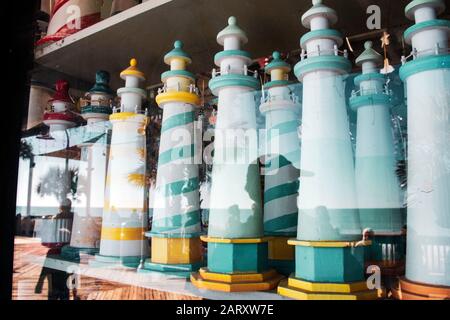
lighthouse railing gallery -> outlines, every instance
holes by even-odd
[[[323,55],[327,55],[342,56],[346,58],[348,58],[348,52],[346,49],[342,50],[339,50],[338,46],[336,45],[335,44],[333,50],[327,49],[322,49],[319,44],[318,46],[317,44],[316,50],[307,52],[305,49],[302,49],[300,57],[302,62],[306,58],[310,57],[314,57]]]
[[[437,43],[436,43],[434,48],[423,50],[418,51],[415,47],[408,56],[402,56],[401,59],[402,65],[411,60],[414,60],[423,56],[449,54],[450,52],[450,48],[448,47],[442,47]]]

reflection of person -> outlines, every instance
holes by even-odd
[[[63,271],[58,270],[46,267],[45,265],[47,260],[52,256],[52,250],[49,250],[46,256],[46,258],[37,283],[35,289],[35,293],[41,293],[44,282],[47,277],[48,281],[48,300],[70,300],[70,293],[69,289],[67,285],[67,281],[69,274]]]
[[[21,213],[19,213],[16,215],[15,228],[15,234],[18,235],[22,235],[22,217]]]
[[[72,204],[70,200],[66,198],[60,205],[59,209],[59,213],[57,214],[56,218],[62,219],[64,218],[69,219],[73,219],[73,212],[71,212],[71,204]]]
[[[27,216],[22,219],[22,225],[21,229],[22,231],[22,235],[26,236],[27,237],[33,237],[34,228],[35,222],[31,217]]]

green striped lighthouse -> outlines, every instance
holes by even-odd
[[[269,264],[279,272],[289,276],[294,270],[294,248],[287,243],[290,238],[296,238],[298,211],[297,202],[299,183],[300,149],[299,130],[299,114],[301,106],[299,101],[299,97],[295,95],[288,79],[288,74],[291,70],[291,66],[281,59],[281,53],[274,51],[272,62],[265,67],[265,72],[271,76],[271,81],[265,84],[260,109],[266,118],[266,135],[265,162],[264,219],[264,235],[271,237],[269,241]]]
[[[202,262],[202,248],[200,238],[201,227],[200,222],[198,165],[195,161],[195,144],[194,140],[195,110],[200,103],[194,75],[186,70],[186,66],[192,62],[190,57],[183,49],[183,42],[175,41],[173,50],[164,56],[164,62],[170,66],[171,70],[163,73],[161,79],[164,84],[156,98],[157,103],[163,110],[163,119],[162,124],[155,198],[152,228],[146,235],[152,239],[151,254],[151,260],[144,263],[144,270],[149,270],[173,273],[182,276],[189,276],[190,272],[199,268]]]

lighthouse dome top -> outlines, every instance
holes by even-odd
[[[415,1],[411,1],[406,7],[405,10],[405,14],[408,19],[413,20],[415,19],[415,14],[416,10],[423,8],[432,8],[436,10],[438,15],[445,11],[445,4],[443,0],[413,0]]]
[[[232,36],[239,38],[242,42],[244,44],[248,42],[248,39],[246,33],[238,26],[237,25],[237,20],[234,16],[230,16],[228,20],[228,26],[221,31],[217,36],[217,41],[221,46],[222,44],[223,47],[225,38],[230,37],[234,37]]]
[[[373,43],[372,41],[368,41],[364,43],[365,50],[356,60],[356,64],[360,66],[364,63],[367,62],[372,62],[379,63],[382,61],[383,57],[377,52],[373,49]]]
[[[276,51],[274,51],[272,55],[273,59],[265,68],[265,72],[268,73],[275,69],[279,69],[284,71],[286,72],[290,72],[291,70],[291,66],[283,60],[282,61],[280,52]]]
[[[318,17],[323,17],[327,19],[330,23],[332,25],[338,22],[338,16],[335,10],[331,8],[324,5],[322,0],[314,0],[312,1],[313,7],[303,14],[302,18],[302,22],[303,26],[309,29],[311,28],[311,20]]]
[[[96,72],[96,80],[95,84],[89,91],[89,93],[98,93],[111,94],[113,93],[110,87],[109,86],[110,79],[110,75],[107,71],[101,70],[100,70]]]
[[[53,96],[49,101],[50,103],[58,101],[64,102],[71,103],[72,101],[69,94],[69,85],[68,81],[64,80],[57,80],[55,84],[55,92]]]
[[[174,48],[164,56],[164,61],[165,63],[170,65],[171,60],[175,59],[179,59],[183,60],[187,63],[191,63],[192,61],[190,56],[183,50],[183,46],[184,46],[183,42],[179,40],[178,40],[174,42]]]
[[[126,69],[120,73],[120,77],[125,80],[126,80],[126,77],[131,76],[136,77],[142,80],[145,80],[145,76],[143,72],[140,71],[137,67],[138,61],[134,58],[133,57],[130,61],[130,66]]]

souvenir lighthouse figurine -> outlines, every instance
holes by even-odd
[[[268,239],[264,238],[259,169],[257,160],[258,154],[258,146],[256,128],[255,91],[260,84],[257,78],[249,74],[247,67],[251,61],[249,54],[239,48],[247,41],[247,35],[236,25],[236,18],[230,17],[226,28],[217,35],[217,42],[225,48],[215,56],[215,64],[221,68],[219,74],[214,70],[209,86],[214,95],[219,97],[214,146],[214,154],[211,191],[208,236],[202,238],[208,245],[207,268],[200,269],[199,273],[192,274],[191,280],[196,287],[224,291],[252,291],[273,289],[278,283],[281,277],[268,267]]]
[[[200,101],[195,84],[194,75],[186,70],[186,65],[191,63],[191,59],[182,48],[184,44],[180,41],[175,41],[173,50],[164,56],[164,62],[170,66],[171,70],[162,74],[163,88],[156,97],[157,103],[163,110],[157,179],[153,212],[152,229],[147,235],[152,239],[151,252],[151,261],[145,263],[144,268],[148,270],[172,272],[181,276],[189,276],[190,272],[198,270],[202,261],[202,246],[200,238],[201,226],[200,222],[198,165],[195,161],[195,147],[194,132],[195,108],[199,105]]]
[[[91,0],[87,1],[79,0],[55,0],[55,2],[51,13],[51,17],[46,36],[41,39],[37,42],[38,46],[51,44],[92,25],[100,21],[101,19],[101,8],[104,0]]]
[[[368,299],[377,297],[377,291],[369,291],[366,286],[364,264],[364,247],[367,243],[362,240],[362,232],[358,214],[354,175],[353,159],[346,106],[344,84],[344,77],[351,69],[351,62],[337,49],[342,43],[342,35],[337,31],[328,27],[337,22],[337,15],[334,10],[322,4],[321,0],[314,0],[312,8],[303,15],[302,20],[303,25],[312,30],[301,38],[302,60],[294,67],[295,74],[303,84],[301,148],[301,185],[298,198],[299,216],[297,239],[288,242],[295,246],[296,261],[295,273],[278,287],[278,292],[282,295],[298,299]]]
[[[66,258],[78,260],[80,252],[90,254],[97,253],[100,242],[100,236],[104,197],[107,158],[107,138],[105,122],[109,119],[109,116],[112,112],[111,103],[113,97],[113,93],[109,86],[110,74],[105,71],[98,71],[96,74],[96,82],[94,86],[86,95],[89,103],[81,109],[81,114],[88,124],[84,127],[85,132],[81,149],[80,175],[85,179],[85,206],[76,208],[72,228],[70,246],[62,247],[62,256]]]
[[[57,131],[62,131],[74,127],[76,124],[76,116],[71,112],[74,106],[72,101],[69,95],[69,85],[67,81],[63,80],[58,80],[55,85],[56,92],[53,97],[49,102],[51,105],[51,110],[44,113],[43,121],[45,125],[49,126],[50,133]]]
[[[121,73],[121,77],[126,83],[124,88],[120,88],[117,93],[121,100],[120,112],[115,112],[109,117],[112,124],[112,134],[106,186],[109,195],[105,200],[101,234],[100,251],[93,263],[103,265],[116,264],[126,266],[137,267],[143,257],[148,256],[149,246],[144,234],[147,230],[148,222],[147,206],[145,204],[145,136],[146,116],[140,113],[143,100],[146,96],[145,91],[139,88],[139,83],[145,80],[144,74],[137,69],[137,59],[131,59],[129,67]]]
[[[287,243],[288,239],[296,237],[298,215],[297,198],[298,197],[300,156],[300,142],[298,134],[300,105],[298,98],[289,87],[288,74],[291,70],[291,66],[282,60],[279,52],[274,52],[272,62],[265,67],[265,71],[271,76],[271,81],[263,85],[266,93],[263,97],[260,109],[266,118],[265,188],[264,195],[264,232],[266,236],[272,237],[269,241],[269,264],[279,272],[288,276],[294,271],[294,248]]]
[[[372,42],[365,42],[365,50],[356,60],[356,64],[362,67],[362,75],[355,78],[355,85],[360,89],[351,93],[350,106],[357,114],[357,126],[355,170],[355,177],[359,212],[362,229],[370,229],[373,235],[372,246],[366,248],[366,265],[375,265],[379,266],[383,275],[400,276],[404,269],[404,243],[402,231],[403,223],[401,210],[402,206],[399,181],[395,172],[396,168],[396,162],[394,150],[394,139],[390,116],[391,100],[392,95],[386,84],[386,76],[379,73],[379,64],[383,61],[382,56],[372,49]]]
[[[450,123],[449,119],[450,105],[449,85],[450,81],[450,62],[449,45],[450,21],[437,19],[437,16],[445,10],[444,0],[416,0],[409,3],[405,10],[407,17],[417,23],[405,31],[404,36],[406,42],[412,45],[412,60],[403,59],[404,64],[400,70],[400,76],[406,85],[408,110],[408,194],[407,231],[406,278],[400,281],[401,299],[450,299],[450,293],[450,182]]]

